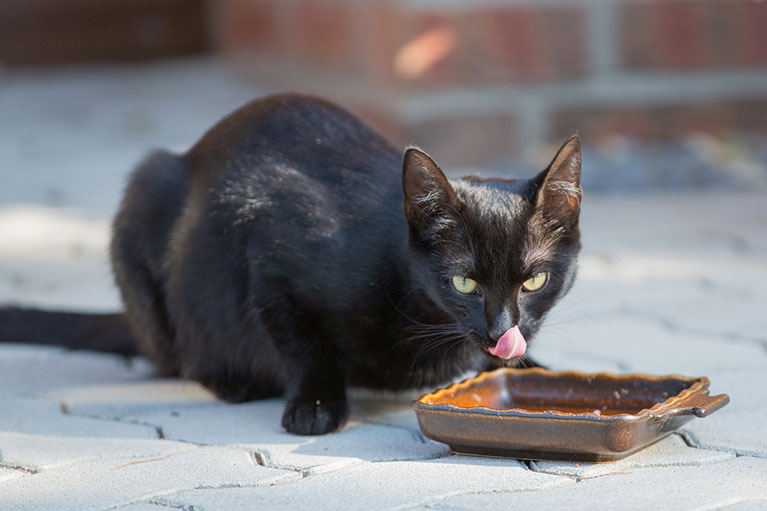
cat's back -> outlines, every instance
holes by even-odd
[[[401,203],[401,154],[381,135],[351,113],[321,98],[296,94],[278,94],[253,101],[223,119],[207,132],[185,156],[192,173],[192,186],[223,209],[228,203],[242,212],[257,211],[263,221],[274,215],[284,219],[285,215],[293,213],[310,217],[354,213],[355,217],[372,213],[385,202]]]
[[[191,228],[200,228],[209,234],[194,237],[200,246],[216,235],[218,245],[241,244],[241,239],[227,233],[243,233],[249,240],[247,244],[260,260],[290,272],[300,272],[313,265],[324,264],[329,272],[349,264],[376,267],[393,244],[400,245],[406,232],[402,211],[401,154],[379,134],[353,115],[327,101],[309,96],[282,94],[257,100],[232,113],[216,125],[184,156],[192,176],[192,192],[198,217],[182,224]]]
[[[318,97],[291,93],[268,96],[252,101],[224,118],[207,132],[185,157],[196,172],[212,177],[222,174],[239,163],[253,167],[260,164],[269,164],[292,168],[316,179],[331,180],[336,177],[327,167],[340,171],[355,171],[359,174],[380,174],[383,166],[394,177],[399,176],[401,156],[386,139],[358,118],[340,107]]]
[[[401,154],[382,136],[349,112],[323,99],[297,94],[278,94],[255,100],[230,114],[210,129],[184,157],[192,173],[193,187],[223,191],[232,185],[269,192],[277,201],[287,188],[299,195],[308,188],[325,192],[326,200],[338,194],[350,206],[350,201],[363,205],[372,198],[400,186]]]

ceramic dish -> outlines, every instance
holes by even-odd
[[[664,437],[695,417],[706,417],[727,404],[730,398],[725,394],[709,396],[709,379],[704,377],[693,378],[676,375],[658,376],[631,374],[556,372],[537,369],[500,369],[424,395],[413,403],[421,430],[429,438],[448,444],[455,453],[511,457],[522,459],[547,459],[593,461],[611,461],[625,457]]]

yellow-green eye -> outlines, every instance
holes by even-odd
[[[464,276],[458,275],[452,276],[452,284],[455,289],[460,293],[465,294],[472,294],[477,290],[478,284],[475,280]]]
[[[539,273],[527,280],[522,284],[522,288],[526,291],[531,292],[540,290],[546,283],[548,279],[548,273],[542,272],[544,273]]]

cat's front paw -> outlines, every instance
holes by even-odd
[[[325,434],[336,430],[344,424],[348,414],[348,407],[345,400],[316,400],[312,401],[292,400],[287,405],[282,418],[282,425],[288,432],[300,435],[316,435]]]

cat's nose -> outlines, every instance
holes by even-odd
[[[498,328],[494,328],[488,331],[488,336],[491,340],[495,342],[514,326],[510,324],[508,328],[502,327]]]
[[[488,326],[488,337],[494,341],[496,341],[506,332],[514,326],[514,319],[511,313],[508,309],[504,309],[494,317]]]

